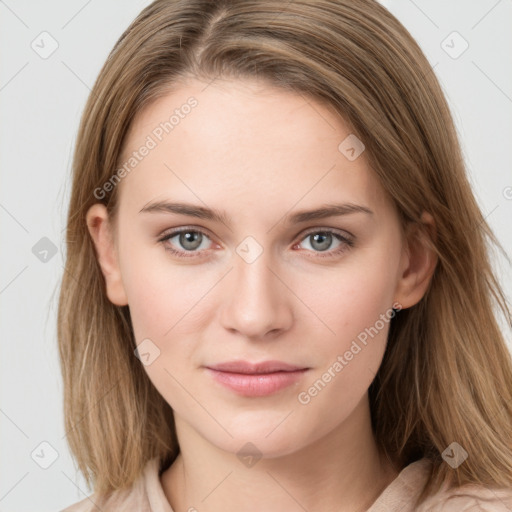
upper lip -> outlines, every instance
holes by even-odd
[[[256,363],[240,360],[233,360],[235,361],[230,361],[208,366],[206,367],[214,370],[233,373],[248,374],[261,374],[272,373],[282,371],[288,372],[307,369],[305,367],[301,367],[283,362],[282,361],[272,360]]]

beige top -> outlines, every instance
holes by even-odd
[[[512,489],[498,490],[476,485],[467,485],[454,490],[448,490],[444,488],[434,496],[430,497],[417,510],[413,508],[414,500],[419,494],[427,477],[430,461],[426,459],[421,459],[405,467],[384,491],[380,495],[367,512],[512,512]],[[60,512],[173,512],[161,485],[160,480],[158,459],[154,458],[148,462],[141,475],[129,490],[117,491],[110,496],[106,502],[101,502],[95,498],[94,494],[66,508]]]

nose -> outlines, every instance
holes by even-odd
[[[254,261],[249,263],[236,254],[234,260],[234,267],[225,281],[226,290],[224,290],[227,300],[223,302],[221,314],[221,321],[225,329],[243,336],[252,340],[262,340],[274,337],[290,328],[293,321],[293,315],[292,302],[293,294],[286,285],[286,281],[269,259],[265,251]]]

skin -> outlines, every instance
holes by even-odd
[[[96,247],[109,298],[115,305],[129,305],[137,345],[148,337],[161,353],[145,370],[158,391],[173,408],[181,454],[160,479],[174,512],[196,509],[203,511],[364,511],[399,473],[379,452],[371,428],[367,390],[380,366],[386,345],[389,323],[307,404],[299,403],[298,394],[313,385],[350,347],[353,340],[398,302],[403,309],[415,305],[425,293],[437,260],[420,237],[403,237],[397,213],[369,166],[364,152],[352,162],[337,147],[351,132],[350,127],[325,105],[259,81],[217,80],[209,85],[192,79],[139,113],[128,134],[125,155],[142,145],[150,131],[193,95],[199,103],[119,184],[119,216],[110,220],[103,204],[94,204],[87,213],[87,224]],[[277,360],[309,368],[299,382],[272,395],[261,397],[242,397],[214,382],[203,366],[235,359],[254,361]],[[225,223],[172,213],[139,213],[146,204],[165,199],[225,210],[232,222]],[[367,206],[374,214],[356,213],[287,225],[286,216],[297,211],[314,209],[329,203],[349,203]],[[187,253],[179,235],[160,243],[159,236],[183,225],[206,233],[192,257],[179,257],[165,250],[165,246]],[[264,252],[250,264],[235,251],[247,236],[251,236]],[[263,457],[250,468],[235,455],[248,442],[255,445]],[[352,247],[332,236],[332,242],[315,243],[313,235],[329,228],[353,240]],[[432,218],[424,213],[423,222],[432,224]]]

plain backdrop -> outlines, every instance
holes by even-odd
[[[64,265],[64,231],[69,195],[71,159],[80,116],[90,90],[109,52],[120,35],[148,1],[53,0],[42,2],[19,0],[0,1],[0,172],[0,297],[1,343],[0,366],[0,512],[56,512],[92,493],[75,467],[67,447],[62,412],[62,384],[57,354],[56,329],[57,292]],[[405,25],[420,44],[434,68],[449,101],[461,139],[471,182],[484,214],[508,254],[512,254],[512,150],[512,66],[510,61],[512,9],[511,0],[446,1],[442,0],[389,0],[383,2]],[[511,268],[503,257],[495,262],[509,300],[512,294]]]

